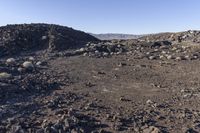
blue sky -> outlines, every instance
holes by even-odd
[[[71,27],[88,32],[99,33],[120,33],[141,34],[162,32],[173,31],[180,31],[193,29],[196,30],[200,30],[200,0],[0,0],[0,25],[12,24],[17,23],[51,23],[63,25]]]

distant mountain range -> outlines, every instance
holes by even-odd
[[[136,39],[143,36],[144,35],[140,35],[126,34],[117,34],[113,33],[103,34],[98,34],[88,33],[91,35],[101,40],[108,40],[119,39],[123,39],[121,40],[126,39]]]

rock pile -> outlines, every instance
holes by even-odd
[[[35,65],[39,62],[34,61],[32,62],[29,60],[25,58],[20,59],[9,58],[9,59],[0,61],[0,88],[1,98],[0,102],[5,99],[14,97],[15,95],[19,93],[22,94],[29,92],[33,93],[34,92],[40,92],[45,90],[46,89],[50,90],[56,86],[56,79],[51,79],[51,75],[49,78],[49,75],[45,73],[44,74],[40,72],[40,68]]]
[[[112,55],[120,54],[126,51],[125,47],[121,44],[115,44],[108,42],[102,42],[100,43],[89,43],[85,46],[87,47],[79,48],[81,49],[77,50],[77,52],[81,52],[84,56],[97,57],[108,57]]]
[[[182,42],[189,41],[193,42],[200,43],[200,31],[196,31],[190,30],[188,31],[176,33],[164,33],[154,34],[146,36],[140,38],[140,40],[143,40],[147,42],[163,41],[164,41],[168,40],[166,41],[178,42]]]

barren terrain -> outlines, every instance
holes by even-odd
[[[53,25],[53,36],[52,33],[52,26],[40,24],[33,25],[25,32],[30,36],[24,36],[21,34],[28,25],[16,27],[14,38],[10,33],[9,26],[4,28],[0,43],[1,50],[0,65],[0,133],[7,133],[91,133],[162,133],[196,133],[200,132],[200,62],[199,42],[200,32],[196,31],[190,31],[179,33],[169,33],[149,36],[133,40],[122,40],[100,41],[87,34],[73,30],[68,32],[64,32],[66,28]],[[41,27],[46,27],[43,33],[39,35]],[[70,37],[72,31],[76,34]],[[20,37],[15,35],[20,33]],[[72,46],[75,42],[76,47]],[[37,44],[42,47],[37,47]]]

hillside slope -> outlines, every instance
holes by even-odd
[[[0,55],[11,54],[19,53],[23,51],[39,50],[43,49],[51,51],[58,50],[58,51],[73,48],[79,47],[84,45],[88,42],[93,41],[98,41],[98,39],[88,34],[81,31],[75,30],[71,28],[66,27],[57,25],[45,24],[23,24],[21,25],[9,25],[1,27],[0,28]]]

